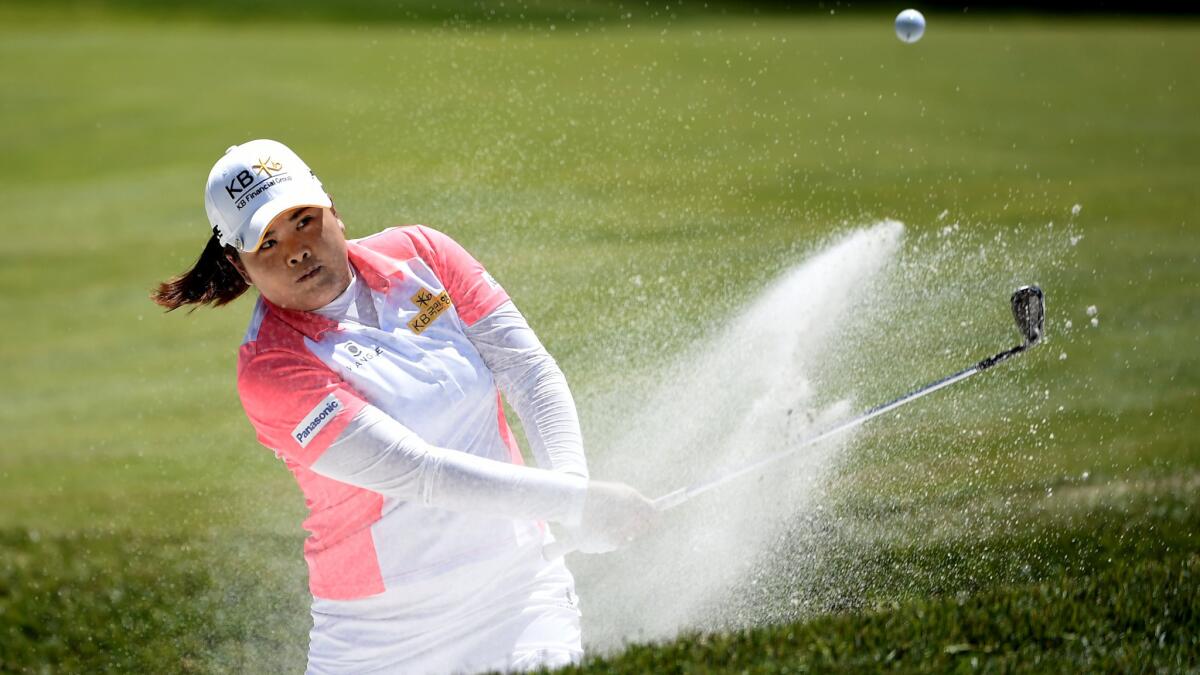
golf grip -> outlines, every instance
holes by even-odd
[[[687,500],[687,488],[679,488],[652,501],[654,507],[659,511],[665,511]],[[553,542],[543,547],[543,555],[546,560],[553,560],[575,551],[576,547],[567,540]]]
[[[556,541],[542,547],[543,558],[548,561],[552,561],[574,551],[576,549],[564,542]]]
[[[791,447],[734,471],[685,487],[677,489],[652,501],[658,511],[670,510],[699,495],[721,486],[746,474],[785,458],[800,450],[844,431],[858,426],[875,417],[882,415],[923,396],[961,381],[977,373],[988,369],[1024,351],[1034,343],[1027,342],[987,358],[970,367],[922,387],[898,398],[870,409],[856,417],[838,424],[820,433],[802,440]],[[556,542],[543,547],[543,555],[546,560],[553,560],[574,551],[576,547],[567,542]]]

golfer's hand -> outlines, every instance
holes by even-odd
[[[568,540],[574,549],[587,553],[603,553],[618,549],[644,534],[651,528],[658,513],[652,502],[633,488],[622,483],[591,481],[588,486],[580,525],[568,532]]]

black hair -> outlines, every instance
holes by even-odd
[[[249,286],[239,271],[226,256],[238,257],[238,250],[231,246],[222,246],[214,233],[207,243],[199,258],[191,269],[160,284],[149,296],[154,302],[170,311],[187,304],[221,306],[231,302],[245,293]]]

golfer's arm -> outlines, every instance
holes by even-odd
[[[538,466],[585,477],[589,476],[576,407],[565,377],[555,361],[545,349],[514,304],[509,300],[465,330],[467,335],[491,371],[499,387],[521,420]]]
[[[579,523],[588,481],[580,476],[510,464],[432,445],[376,407],[367,404],[311,466],[312,471],[329,478],[403,500],[458,512],[482,512],[519,519],[547,520],[573,525]]]

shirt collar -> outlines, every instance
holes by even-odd
[[[350,261],[360,273],[367,284],[373,291],[386,292],[389,288],[393,279],[398,280],[404,278],[399,262],[359,244],[353,241],[347,241],[347,250]]]
[[[310,339],[319,340],[324,333],[337,327],[337,322],[313,312],[303,311],[284,308],[276,305],[260,294],[260,299],[267,305],[271,313],[275,314],[286,324]]]

